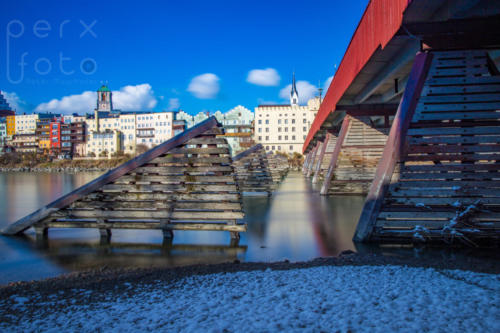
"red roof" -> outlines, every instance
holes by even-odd
[[[376,50],[380,47],[383,49],[400,28],[403,18],[403,13],[412,0],[371,0],[368,5],[356,29],[339,67],[329,87],[322,103],[304,143],[303,152],[305,151],[314,136],[330,113],[335,111],[336,105],[355,78],[361,70],[367,63]]]

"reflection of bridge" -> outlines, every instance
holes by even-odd
[[[500,3],[486,0],[467,1],[423,0],[372,0],[368,5],[329,88],[304,145],[305,163],[303,171],[315,183],[323,179],[321,194],[368,194],[355,238],[359,240],[452,241],[457,238],[468,243],[500,238],[500,143],[500,74],[497,67],[500,57]]]

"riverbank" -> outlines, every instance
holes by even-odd
[[[412,260],[374,255],[360,255],[348,252],[336,258],[323,258],[301,263],[232,263],[216,265],[200,265],[167,269],[106,269],[70,274],[44,281],[15,283],[0,288],[0,327],[7,331],[61,330],[78,331],[108,330],[133,331],[151,329],[195,331],[199,330],[232,331],[264,330],[269,331],[296,331],[306,329],[313,331],[385,331],[390,330],[497,331],[499,326],[498,305],[500,300],[499,267],[498,261],[476,258],[467,263],[451,260]]]
[[[0,163],[0,172],[43,172],[66,173],[108,171],[130,159],[127,157],[119,157],[111,159],[95,160],[91,159],[79,160],[65,160],[43,161],[25,159],[20,161],[14,159],[8,160],[3,156],[4,163]]]

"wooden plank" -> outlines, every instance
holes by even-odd
[[[422,92],[422,96],[437,95],[462,94],[465,96],[470,96],[470,94],[481,93],[500,93],[500,84],[489,84],[487,85],[477,85],[465,86],[461,85],[451,86],[439,86],[435,87],[431,86],[425,86]],[[423,96],[419,99],[422,100]]]
[[[262,150],[264,149],[262,145],[261,144],[257,144],[248,149],[233,157],[233,162],[239,161],[239,160],[252,154],[260,150]]]
[[[456,123],[456,127],[439,127],[431,128],[433,127],[415,128],[411,128],[407,131],[409,136],[429,136],[452,135],[483,135],[498,134],[498,127],[491,125],[495,124],[490,122],[490,126],[475,127],[461,127],[462,123]],[[467,126],[472,124],[463,124],[463,126]]]
[[[189,157],[165,156],[157,157],[149,163],[168,164],[172,163],[175,164],[188,164],[192,166],[202,166],[212,164],[231,164],[231,157],[227,156],[223,157],[218,156],[214,157],[213,156],[200,158],[195,156]]]
[[[195,192],[237,192],[237,188],[236,184],[220,185],[211,185],[189,184],[163,184],[141,185],[134,184],[130,185],[110,184],[102,186],[102,192],[126,192],[133,193],[156,192],[182,192],[186,193]]]
[[[440,111],[447,111],[451,112],[456,111],[493,111],[500,110],[500,101],[495,101],[491,102],[471,103],[472,102],[464,103],[459,103],[433,104],[419,103],[416,111],[424,113]]]
[[[128,222],[115,222],[113,223],[107,222],[105,226],[114,229],[155,229],[159,230],[163,229],[170,230],[195,230],[218,231],[245,232],[247,228],[246,225],[231,225],[219,223],[171,223],[161,226],[159,222],[140,223]],[[48,222],[43,224],[46,226],[52,228],[100,228],[99,224],[95,222],[79,222],[63,221],[59,222],[55,221],[56,222]]]
[[[390,185],[391,190],[395,189],[415,187],[428,188],[428,189],[437,188],[467,187],[476,187],[489,188],[500,187],[500,181],[490,180],[486,181],[466,180],[456,180],[436,181],[438,180],[431,181],[427,181],[423,180],[421,181],[401,181],[397,183]]]
[[[153,192],[145,193],[102,193],[97,192],[88,196],[89,199],[102,200],[108,198],[112,198],[115,200],[122,200],[126,201],[135,200],[174,200],[181,201],[181,200],[197,202],[204,201],[214,202],[221,201],[230,201],[239,202],[240,198],[240,193],[158,193],[160,192],[152,193]]]
[[[474,136],[448,136],[422,137],[417,138],[413,137],[408,138],[409,145],[428,144],[468,144],[475,143],[473,144],[486,143],[500,143],[500,135],[478,135]]]
[[[405,219],[410,220],[423,219],[438,220],[436,219],[446,220],[450,220],[456,216],[456,211],[415,211],[393,212],[381,211],[378,217],[380,219]],[[500,221],[500,212],[492,213],[494,212],[485,213],[479,212],[471,218],[471,221]]]
[[[2,233],[8,235],[13,235],[21,233],[32,226],[35,223],[47,217],[53,212],[65,207],[88,194],[98,189],[104,185],[114,181],[120,177],[137,168],[164,154],[170,150],[182,144],[219,124],[215,117],[211,117],[206,120],[179,134],[172,138],[125,163],[112,170],[90,182],[76,189],[17,221],[3,229]]]
[[[500,170],[500,163],[494,163],[472,164],[450,163],[438,165],[405,165],[401,170],[402,173],[417,172],[440,172],[447,171],[445,172],[456,171],[474,171],[493,170],[497,171]]]
[[[197,155],[201,154],[205,155],[206,154],[230,154],[229,148],[225,147],[221,148],[193,148],[179,147],[173,149],[168,153],[171,154],[195,154]]]
[[[444,180],[451,179],[469,179],[467,180],[475,179],[479,180],[484,179],[495,179],[500,178],[500,172],[479,172],[475,173],[465,172],[434,172],[430,173],[403,173],[399,176],[401,180],[430,179],[438,180],[440,179]]]
[[[396,165],[403,153],[407,131],[416,108],[433,57],[433,53],[419,53],[415,58],[412,69],[409,76],[408,82],[392,125],[386,145],[381,159],[378,165],[374,180],[371,185],[357,226],[354,238],[355,241],[368,241],[372,235],[377,218],[394,171]]]
[[[186,202],[174,200],[168,201],[143,200],[141,201],[119,201],[115,200],[101,201],[81,201],[83,200],[72,203],[68,209],[74,209],[78,208],[85,209],[113,209],[117,210],[126,209],[134,210],[141,209],[169,209],[173,207],[177,209],[200,209],[207,210],[205,209],[220,210],[240,210],[242,205],[238,202]]]
[[[426,81],[426,85],[431,86],[462,85],[460,86],[468,85],[479,85],[484,84],[482,85],[493,84],[500,84],[500,76],[493,76],[473,77],[467,76],[469,77],[442,78],[430,78]]]
[[[445,154],[423,155],[408,155],[405,157],[405,161],[441,161],[439,162],[446,161],[500,161],[500,154],[495,154],[481,153],[479,154]]]
[[[191,167],[183,166],[185,167],[169,166],[146,166],[140,167],[134,170],[134,173],[148,174],[167,175],[174,175],[185,174],[193,176],[200,175],[217,173],[232,172],[232,167],[225,165],[214,165],[210,166],[203,166]]]
[[[462,112],[451,112],[429,113],[423,113],[415,117],[414,122],[425,120],[467,120],[472,119],[470,120],[485,119],[496,120],[500,119],[500,111],[486,112],[480,112],[476,111],[474,112],[464,111]]]
[[[469,145],[456,145],[452,144],[438,145],[411,145],[407,148],[406,152],[407,154],[424,153],[446,153],[450,154],[455,153],[483,152],[500,152],[500,143],[498,144],[491,144]]]
[[[440,197],[460,197],[464,196],[479,197],[485,196],[494,197],[498,197],[498,192],[496,195],[490,188],[477,188],[471,187],[457,186],[453,188],[435,189],[430,190],[425,188],[417,189],[404,189],[404,190],[397,188],[390,190],[388,194],[389,194],[391,198],[398,197],[429,197],[433,198]]]
[[[451,197],[451,196],[442,198],[438,197],[393,197],[389,199],[391,205],[407,205],[409,206],[424,205],[429,207],[434,206],[446,206],[446,205],[454,207],[460,204],[462,207],[473,204],[478,200],[485,205],[500,205],[500,191],[497,197],[472,197],[468,196],[456,197]],[[388,204],[386,201],[386,207]]]
[[[145,182],[153,183],[174,184],[189,183],[193,184],[198,183],[235,183],[234,177],[230,175],[224,176],[206,176],[194,175],[192,176],[183,174],[177,175],[162,176],[162,175],[134,174],[123,176],[114,182],[114,184],[147,183]]]
[[[458,104],[465,103],[469,103],[476,102],[480,104],[484,102],[500,102],[500,91],[487,94],[453,94],[443,95],[435,96],[437,95],[427,96],[422,96],[419,100],[419,104],[430,105],[428,104],[445,103]]]
[[[175,211],[171,212],[167,210],[147,210],[137,210],[133,211],[129,210],[105,210],[93,209],[95,210],[71,209],[73,210],[60,211],[52,215],[55,217],[60,216],[62,217],[79,218],[93,218],[116,219],[162,219],[169,218],[167,219],[211,220],[243,219],[245,213],[236,211]]]

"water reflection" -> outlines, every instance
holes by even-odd
[[[36,244],[33,231],[28,231],[26,236],[18,238],[0,237],[0,283],[22,279],[27,280],[57,275],[63,272],[102,267],[166,267],[204,263],[217,263],[237,260],[244,261],[277,261],[287,259],[294,261],[310,260],[316,257],[335,255],[346,249],[355,250],[351,240],[363,202],[363,197],[323,197],[313,190],[306,179],[299,173],[290,173],[271,198],[265,197],[244,197],[243,203],[246,214],[245,220],[248,225],[248,232],[242,234],[239,244],[231,244],[229,233],[219,232],[194,231],[188,232],[176,231],[173,243],[163,243],[162,232],[156,231],[113,230],[111,244],[100,244],[98,231],[93,229],[50,229],[48,241],[43,244]],[[5,226],[77,187],[95,178],[99,174],[44,174],[6,173],[0,175],[0,193],[5,200],[0,204],[1,213],[0,228]]]

